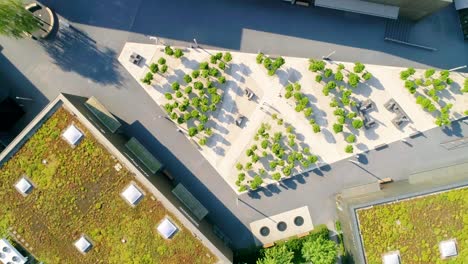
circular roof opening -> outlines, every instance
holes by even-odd
[[[300,226],[303,225],[304,221],[303,217],[299,216],[298,216],[294,218],[294,223],[296,226]]]
[[[277,229],[280,231],[285,231],[287,228],[287,224],[284,222],[282,221],[277,224]]]
[[[264,226],[261,228],[260,229],[260,234],[263,236],[268,236],[270,232],[270,229],[268,227]]]

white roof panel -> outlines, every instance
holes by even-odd
[[[122,195],[130,204],[135,205],[143,195],[140,191],[134,184],[130,184],[122,193]]]
[[[178,229],[177,228],[168,218],[165,218],[159,225],[157,228],[158,232],[166,239],[170,238]]]
[[[76,145],[76,143],[80,140],[83,135],[84,134],[73,125],[70,125],[63,134],[63,136],[67,141],[69,143],[72,145]]]
[[[23,194],[27,194],[31,189],[33,187],[31,183],[24,177],[22,177],[15,185],[16,189],[21,193]]]
[[[399,253],[397,252],[390,252],[392,253],[388,253],[383,256],[383,264],[400,264],[400,260]]]
[[[75,247],[82,253],[86,253],[91,247],[91,243],[83,236],[81,236],[74,244]]]
[[[446,258],[450,257],[455,256],[458,254],[455,240],[451,239],[453,240],[449,240],[443,241],[439,243],[439,247],[441,255],[442,258]]]

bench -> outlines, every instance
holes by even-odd
[[[382,179],[378,181],[380,185],[381,184],[384,184],[393,182],[393,179],[391,178],[385,178],[383,179]]]

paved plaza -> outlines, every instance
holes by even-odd
[[[467,47],[462,38],[457,15],[452,5],[417,23],[411,31],[411,41],[437,48],[436,53],[383,41],[386,19],[320,8],[305,8],[278,1],[250,0],[239,1],[223,0],[210,0],[199,2],[180,0],[169,1],[151,0],[123,1],[109,0],[95,1],[87,0],[70,2],[66,1],[46,0],[42,2],[55,10],[59,17],[73,26],[73,33],[58,42],[58,49],[48,50],[41,45],[28,39],[17,40],[0,37],[0,68],[15,88],[10,91],[11,96],[32,97],[34,102],[21,101],[27,111],[27,115],[17,129],[22,129],[51,100],[61,92],[97,98],[116,116],[122,121],[124,133],[137,138],[164,163],[177,182],[183,183],[210,212],[207,218],[229,238],[234,248],[248,247],[254,243],[249,223],[307,205],[314,224],[326,223],[332,230],[336,219],[334,195],[347,187],[373,182],[379,178],[391,177],[397,180],[404,180],[412,173],[465,162],[468,158],[467,148],[445,149],[440,144],[464,138],[468,132],[468,124],[456,122],[448,128],[435,128],[425,132],[423,136],[391,144],[384,150],[372,150],[360,157],[358,165],[342,160],[325,167],[305,173],[284,181],[279,186],[271,185],[239,196],[184,135],[176,133],[174,124],[159,116],[165,113],[142,88],[138,78],[133,77],[116,59],[128,41],[155,44],[148,36],[156,36],[171,45],[188,45],[194,37],[204,47],[256,53],[259,49],[268,54],[319,58],[335,50],[334,60],[406,67],[424,67],[451,68],[466,64]],[[398,81],[399,87],[403,87],[403,81]]]
[[[303,152],[307,147],[319,160],[307,166],[295,166],[291,174],[286,176],[292,176],[312,170],[325,164],[329,164],[398,140],[404,139],[419,131],[425,131],[436,127],[433,116],[416,104],[415,96],[406,90],[399,74],[406,68],[374,65],[366,65],[366,70],[374,76],[367,81],[362,80],[358,87],[353,89],[353,101],[364,102],[369,98],[373,105],[367,114],[375,123],[374,127],[357,129],[346,124],[342,134],[333,133],[335,107],[330,106],[332,99],[321,92],[326,82],[318,83],[315,79],[318,74],[308,70],[309,61],[303,58],[285,57],[286,62],[274,76],[268,76],[262,64],[256,63],[256,54],[232,52],[233,59],[225,71],[226,83],[218,85],[223,94],[221,106],[213,114],[207,125],[211,126],[215,132],[208,140],[205,146],[198,144],[198,137],[189,138],[207,160],[235,191],[239,191],[235,183],[240,171],[235,167],[239,163],[244,165],[250,162],[250,157],[246,156],[246,151],[254,145],[259,145],[261,140],[255,140],[255,136],[263,123],[271,127],[270,135],[276,132],[285,133],[288,126],[293,127],[292,136],[298,140],[298,146],[291,147],[291,152],[298,151]],[[164,94],[173,92],[171,87],[172,83],[177,82],[186,87],[183,77],[199,67],[200,62],[210,61],[210,56],[220,51],[214,50],[183,48],[184,56],[179,59],[165,55],[163,46],[133,43],[127,43],[119,57],[120,61],[136,80],[142,80],[148,71],[149,64],[157,63],[160,58],[167,58],[168,71],[162,74],[158,72],[150,85],[140,83],[146,92],[162,107],[168,102]],[[453,103],[451,119],[457,119],[463,116],[468,104],[468,94],[460,92],[465,78],[462,74],[454,73],[449,76],[455,82],[441,94],[444,104]],[[294,111],[294,99],[285,98],[287,84],[301,84],[300,90],[308,99],[309,105],[312,109],[312,117],[321,128],[319,133],[314,132],[307,117],[301,112]],[[249,183],[261,168],[267,171],[263,176],[264,185],[276,182],[272,177],[273,171],[268,171],[272,156],[264,156],[259,163],[254,163],[245,177]],[[391,121],[395,119],[395,114],[384,107],[392,99],[399,105],[410,121],[405,125],[397,126]],[[355,153],[345,153],[345,147],[349,144],[345,138],[350,135],[356,135]],[[127,58],[134,52],[144,57],[144,62],[139,65],[132,64]],[[335,72],[340,62],[328,61],[325,66]],[[345,73],[353,72],[354,63],[343,63]],[[234,122],[239,115],[246,117],[245,124],[239,126]],[[244,92],[247,88],[256,95],[250,101]],[[422,76],[424,71],[418,69],[414,76]],[[180,125],[185,130],[189,128],[185,125]],[[283,124],[279,125],[278,119],[282,120]]]

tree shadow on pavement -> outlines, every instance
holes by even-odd
[[[119,65],[116,58],[117,54],[111,49],[104,47],[100,48],[95,41],[82,31],[72,26],[66,26],[62,25],[59,29],[55,37],[48,40],[42,40],[39,42],[52,59],[54,64],[60,67],[63,71],[70,72],[74,72],[97,83],[101,84],[114,85],[119,86],[121,83],[121,76],[116,70]]]

